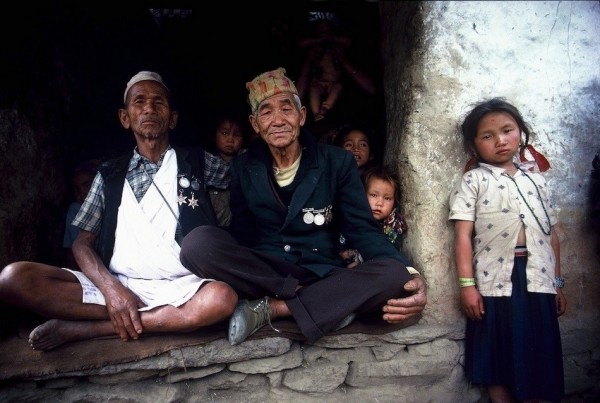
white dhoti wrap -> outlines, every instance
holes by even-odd
[[[114,251],[109,268],[118,278],[121,283],[138,295],[147,306],[139,310],[147,310],[163,305],[179,306],[191,299],[203,283],[212,279],[202,279],[192,273],[181,264],[179,258],[180,247],[175,240],[177,220],[173,213],[178,215],[177,192],[177,167],[176,154],[172,149],[166,153],[161,167],[154,177],[154,182],[159,188],[169,203],[170,209],[153,183],[139,203],[126,179],[118,214]],[[84,302],[105,304],[103,294],[80,272],[74,272],[82,284],[84,292]]]

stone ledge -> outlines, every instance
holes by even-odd
[[[28,396],[44,396],[43,400],[80,401],[104,401],[126,397],[133,402],[154,400],[159,396],[161,401],[179,401],[230,400],[246,402],[319,401],[373,401],[375,395],[378,401],[397,402],[400,395],[414,396],[414,390],[420,390],[419,400],[438,401],[441,395],[447,397],[446,401],[476,402],[480,395],[478,389],[469,387],[463,379],[461,361],[463,351],[460,327],[417,325],[384,335],[349,334],[326,337],[311,345],[281,337],[270,337],[247,341],[233,347],[223,338],[202,345],[178,348],[159,355],[134,362],[106,366],[101,368],[40,377],[28,382],[5,382],[0,392],[0,400],[27,400]]]

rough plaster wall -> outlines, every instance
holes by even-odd
[[[388,142],[386,161],[397,165],[403,179],[404,205],[409,227],[405,244],[407,252],[427,278],[429,285],[429,303],[423,322],[448,322],[462,317],[458,308],[458,292],[453,256],[453,226],[447,222],[449,193],[461,174],[466,159],[456,127],[472,103],[491,96],[503,96],[516,105],[537,134],[530,140],[551,162],[552,168],[546,175],[559,209],[558,233],[561,243],[561,264],[567,284],[564,290],[568,303],[567,314],[561,318],[561,330],[569,351],[569,336],[590,328],[590,336],[597,334],[600,272],[598,251],[594,250],[594,237],[587,224],[591,163],[595,154],[600,152],[600,7],[598,2],[425,2],[406,4],[383,2],[381,6],[382,25],[387,37],[382,45],[385,66]],[[597,348],[598,341],[589,343]]]

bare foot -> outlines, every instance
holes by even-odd
[[[45,351],[53,349],[67,342],[90,338],[86,331],[91,327],[89,322],[80,322],[52,319],[36,327],[29,335],[29,343],[32,349]]]

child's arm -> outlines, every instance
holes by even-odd
[[[553,227],[551,237],[551,245],[553,249],[555,256],[555,277],[561,277],[560,262],[560,246],[558,237],[554,228]],[[556,294],[557,315],[560,316],[565,313],[567,303],[565,298],[562,292],[562,288],[556,288],[557,296]]]
[[[472,236],[474,224],[473,221],[455,220],[455,257],[458,277],[465,279],[474,279],[474,272],[472,260],[473,259]],[[483,299],[480,294],[475,285],[461,286],[460,293],[460,298],[462,307],[465,314],[469,319],[476,320],[481,320],[485,310]]]

